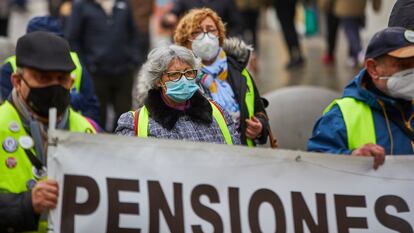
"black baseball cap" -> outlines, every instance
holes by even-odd
[[[365,59],[374,58],[387,54],[393,57],[400,58],[405,58],[414,57],[414,31],[406,29],[402,27],[389,27],[376,33],[370,41],[366,52]]]
[[[27,67],[43,71],[56,71],[69,72],[73,71],[76,67],[71,57],[69,44],[66,40],[49,32],[37,31],[26,34],[18,39],[16,47],[16,65],[19,67]]]

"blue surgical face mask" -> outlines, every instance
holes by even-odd
[[[198,89],[199,88],[197,84],[195,83],[195,79],[191,80],[187,80],[187,78],[183,77],[181,79],[176,82],[170,81],[165,82],[166,90],[166,95],[171,98],[174,102],[180,103],[184,102],[190,99]]]

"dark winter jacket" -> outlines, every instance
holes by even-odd
[[[68,23],[67,37],[72,47],[78,54],[92,75],[111,77],[116,76],[122,76],[134,71],[142,61],[140,50],[138,44],[138,37],[128,0],[117,0],[114,6],[112,15],[108,16],[100,5],[93,0],[81,0],[75,2]]]
[[[398,0],[395,4],[391,13],[389,20],[388,26],[391,27],[398,26],[413,30],[414,30],[414,0]]]
[[[236,99],[240,107],[240,128],[241,140],[242,144],[247,144],[245,132],[247,127],[245,119],[248,119],[248,113],[247,106],[245,101],[245,97],[248,89],[246,81],[241,72],[246,68],[248,63],[251,50],[249,47],[240,40],[233,38],[231,39],[226,39],[222,49],[226,52],[228,63],[228,81],[236,97]],[[254,111],[255,115],[260,121],[262,123],[263,129],[261,137],[256,140],[256,143],[265,144],[267,140],[268,134],[268,130],[269,122],[261,113],[267,114],[266,113],[262,99],[252,78],[255,96],[255,107]]]
[[[408,124],[414,129],[414,121],[412,121],[414,114],[414,109],[412,104],[408,101],[401,100],[388,97],[376,88],[364,68],[359,74],[345,89],[342,97],[351,97],[357,100],[361,101],[370,106],[373,118],[376,137],[376,143],[385,149],[386,154],[405,155],[414,153],[412,143],[410,139],[396,123]],[[314,128],[312,137],[308,141],[308,151],[340,154],[350,154],[353,152],[348,149],[348,137],[344,120],[341,111],[336,104],[325,114],[319,119]],[[384,102],[384,110],[378,101]],[[393,144],[393,151],[391,151],[391,144]],[[386,128],[389,123],[390,129]],[[386,117],[383,110],[387,112]]]
[[[3,193],[0,194],[0,232],[13,232],[32,231],[37,230],[39,221],[39,215],[35,214],[33,210],[31,192],[27,191],[19,194]]]
[[[205,7],[210,8],[216,12],[222,19],[223,22],[227,24],[227,36],[239,36],[242,34],[243,28],[242,29],[243,21],[241,15],[237,8],[236,4],[234,0],[178,0],[174,2],[173,10],[172,8],[171,12],[179,17],[181,17],[190,10],[194,8],[198,8]]]

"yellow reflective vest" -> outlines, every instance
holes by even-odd
[[[376,144],[376,138],[375,127],[371,108],[363,102],[350,97],[346,97],[344,98],[335,100],[325,109],[324,114],[328,112],[334,105],[338,105],[343,117],[345,124],[347,133],[348,143],[348,149],[353,150],[360,147],[365,144],[370,143]]]
[[[33,172],[33,166],[25,151],[21,145],[21,139],[30,136],[23,126],[22,122],[17,111],[9,101],[5,101],[0,107],[0,143],[4,144],[0,148],[0,193],[21,193],[29,190],[29,182],[37,180]],[[69,116],[69,130],[73,132],[79,132],[96,133],[96,131],[92,124],[84,117],[70,109]],[[47,222],[41,221],[37,232],[47,232]],[[15,167],[9,166],[8,167],[7,160],[12,158],[15,163]],[[34,155],[36,154],[33,147],[30,149]],[[10,144],[5,145],[6,141]]]
[[[249,73],[245,68],[242,72],[242,76],[246,79],[246,83],[248,88],[245,97],[245,101],[248,112],[248,116],[250,120],[254,115],[255,111],[255,95],[254,91],[253,82]],[[252,139],[247,138],[247,146],[252,147],[254,146],[254,143]]]
[[[226,121],[221,111],[214,103],[210,102],[210,104],[212,108],[212,113],[214,118],[218,124],[221,131],[225,140],[228,145],[233,145],[232,138],[229,130],[227,126]],[[144,106],[139,110],[139,114],[138,118],[136,117],[137,112],[132,112],[134,116],[134,120],[135,119],[138,119],[138,122],[136,122],[137,126],[137,136],[140,137],[148,137],[149,114],[149,112],[145,106]]]

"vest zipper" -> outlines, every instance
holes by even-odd
[[[411,115],[409,119],[407,120],[405,116],[403,111],[400,110],[400,112],[402,116],[404,123],[408,129],[410,129],[412,132],[413,130],[411,126],[411,123],[410,123],[414,116],[414,115]],[[411,144],[413,152],[414,152],[414,143],[411,139],[410,142],[411,140]]]

